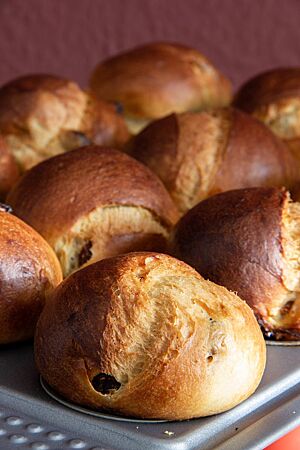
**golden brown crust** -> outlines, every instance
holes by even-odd
[[[109,101],[118,101],[124,106],[125,114],[131,118],[149,120],[165,116],[173,112],[179,112],[204,109],[209,107],[226,106],[231,101],[231,84],[202,54],[195,50],[178,44],[158,43],[153,43],[132,49],[109,59],[99,64],[92,74],[90,84],[92,89],[99,97]]]
[[[145,164],[160,177],[179,209],[183,213],[195,205],[201,198],[205,197],[211,186],[213,177],[219,165],[223,146],[223,126],[219,118],[207,113],[186,113],[178,115],[174,114],[154,122],[144,129],[132,142],[130,154]]]
[[[122,110],[116,105],[114,105],[96,98],[93,94],[86,92],[87,101],[85,111],[80,127],[80,131],[86,136],[96,145],[111,146],[115,148],[122,149],[129,139],[130,135],[124,120]]]
[[[282,99],[287,98],[300,97],[300,68],[278,68],[260,74],[252,78],[241,86],[234,99],[234,105],[249,113],[253,113],[259,107],[270,104]]]
[[[35,231],[23,222],[9,213],[0,211],[0,319],[0,344],[15,342],[32,338],[37,320],[47,297],[53,288],[57,286],[62,279],[62,275],[59,263],[53,251],[44,239]]]
[[[185,212],[203,199],[215,193],[237,188],[257,186],[286,186],[290,188],[295,186],[299,178],[298,171],[298,164],[289,149],[262,124],[252,117],[240,111],[228,107],[210,112],[175,114],[154,122],[144,129],[131,143],[130,154],[148,166],[161,178],[181,212]]]
[[[289,189],[295,188],[300,179],[298,162],[293,156],[288,147],[262,124],[256,119],[242,112],[235,109],[231,109],[230,128],[228,139],[222,162],[217,173],[209,195],[234,189],[260,186],[267,187],[280,187],[284,186]]]
[[[12,205],[16,214],[26,222],[30,224],[49,240],[71,226],[81,216],[89,213],[99,206],[117,205],[140,206],[152,211],[168,227],[175,223],[178,216],[174,206],[163,186],[152,172],[129,156],[113,149],[94,146],[87,146],[50,159],[36,166],[26,173],[8,196],[8,203]]]
[[[279,68],[261,74],[251,79],[242,86],[235,97],[234,104],[239,108],[250,113],[263,122],[278,136],[286,142],[296,157],[300,160],[300,147],[299,143],[300,133],[300,68]]]
[[[289,290],[284,277],[284,269],[286,262],[284,251],[285,246],[283,234],[283,214],[288,198],[288,193],[283,190],[272,188],[253,188],[229,191],[209,198],[200,203],[183,217],[176,226],[172,239],[172,253],[179,258],[187,262],[205,277],[235,292],[250,305],[267,333],[272,333],[286,339],[297,340],[300,336],[300,318],[295,316],[287,327],[283,312],[283,308],[295,293]],[[283,314],[278,314],[281,309]]]
[[[77,147],[86,144],[88,139],[102,145],[112,145],[121,146],[128,140],[129,136],[124,120],[115,110],[114,106],[99,101],[83,91],[74,82],[50,75],[30,75],[15,80],[3,86],[0,90],[0,130],[6,138],[11,150],[23,171],[49,157]]]
[[[256,388],[261,378],[265,363],[265,345],[251,309],[235,295],[223,288],[203,279],[193,269],[169,256],[156,253],[132,253],[99,262],[79,271],[67,278],[55,292],[43,312],[38,324],[35,342],[35,355],[37,366],[43,378],[60,394],[72,401],[96,409],[103,409],[130,416],[179,420],[213,414],[229,409],[248,397]]]
[[[0,136],[0,200],[4,200],[8,192],[16,182],[19,176],[19,170],[17,165],[3,137]]]
[[[147,168],[129,156],[116,150],[94,146],[87,146],[55,157],[43,162],[28,171],[10,193],[7,200],[13,207],[16,214],[35,229],[40,232],[55,250],[64,269],[65,275],[76,269],[81,258],[80,254],[89,243],[93,242],[93,253],[90,262],[133,249],[148,249],[155,250],[162,249],[158,242],[167,238],[170,229],[178,219],[178,213],[175,206],[160,180]]]

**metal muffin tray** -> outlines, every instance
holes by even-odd
[[[34,366],[32,344],[25,344],[0,348],[0,450],[31,449],[42,450],[78,449],[93,450],[139,450],[143,449],[160,450],[189,450],[196,449],[207,450],[211,449],[226,450],[260,450],[300,424],[300,347],[268,346],[268,358],[267,367],[261,384],[255,394],[235,408],[225,413],[211,417],[180,422],[149,423],[113,420],[97,417],[73,410],[56,401],[45,392],[40,383],[38,374]]]

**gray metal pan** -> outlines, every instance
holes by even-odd
[[[261,449],[300,424],[300,347],[268,346],[268,359],[267,368],[261,384],[255,394],[240,405],[228,412],[211,417],[181,422],[151,423],[124,422],[91,416],[71,409],[59,403],[47,395],[40,385],[39,377],[34,365],[31,344],[1,349],[0,358],[0,450],[30,449],[41,450],[53,450],[82,448],[88,450],[114,450],[118,449],[135,450],[147,449],[160,450],[193,450],[197,449],[240,450]]]

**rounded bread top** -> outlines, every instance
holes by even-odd
[[[160,180],[146,167],[129,156],[114,149],[88,146],[67,152],[44,161],[25,173],[9,195],[7,200],[18,216],[37,230],[50,242],[54,240],[70,229],[77,220],[99,207],[127,205],[149,209],[168,229],[176,222],[178,215],[176,208]]]
[[[133,118],[142,119],[153,119],[168,115],[172,112],[181,112],[189,110],[197,110],[217,106],[224,106],[230,103],[231,97],[231,83],[211,64],[209,60],[196,50],[179,44],[163,43],[151,43],[128,51],[106,60],[98,65],[92,74],[90,84],[92,90],[101,98],[111,101],[118,101],[123,105],[126,115]]]
[[[142,252],[129,254],[101,261],[76,272],[65,280],[55,292],[51,302],[43,312],[36,332],[35,351],[37,365],[44,379],[55,389],[70,400],[96,409],[103,408],[127,415],[150,418],[183,419],[217,413],[232,407],[250,395],[256,388],[263,373],[265,362],[265,343],[251,309],[235,295],[223,288],[205,280],[191,268],[182,262],[163,254]],[[232,382],[228,385],[227,373]]]
[[[264,72],[253,77],[241,86],[235,96],[234,101],[235,106],[242,109],[247,112],[252,113],[257,109],[263,106],[271,104],[283,99],[288,98],[300,97],[300,68],[279,68]]]

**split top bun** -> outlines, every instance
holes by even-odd
[[[280,186],[294,187],[299,176],[297,169],[297,163],[290,151],[268,128],[252,117],[240,111],[230,108],[224,108],[207,112],[174,114],[152,123],[132,140],[130,154],[145,164],[159,176],[182,213],[193,207],[201,200],[216,193],[237,188],[260,186]]]
[[[279,68],[258,75],[249,80],[241,87],[236,95],[234,103],[239,108],[252,114],[271,128],[272,131],[281,138],[285,140],[294,151],[296,155],[300,158],[300,68]]]
[[[176,226],[172,241],[173,253],[191,265],[205,277],[235,292],[252,307],[267,337],[286,340],[300,340],[300,204],[292,202],[287,191],[273,188],[255,188],[230,191],[209,198],[200,203],[183,217]]]
[[[127,141],[129,134],[123,118],[117,113],[114,106],[96,99],[92,95],[81,90],[77,84],[72,81],[50,75],[30,75],[12,81],[0,88],[0,131],[4,136],[11,151],[22,171],[53,155],[87,144],[91,141],[100,145],[111,145],[120,147]]]
[[[44,239],[35,231],[16,217],[8,213],[9,209],[0,204],[0,344],[6,344],[28,339],[33,337],[35,326],[40,313],[49,294],[62,280],[61,268],[54,252]]]
[[[12,187],[16,182],[19,176],[19,170],[17,164],[6,143],[4,139],[0,135],[0,200],[4,200],[7,194]]]
[[[15,214],[31,225],[48,241],[55,251],[63,268],[64,276],[88,262],[90,263],[100,259],[134,250],[164,250],[169,231],[178,219],[178,213],[169,195],[158,178],[146,167],[127,155],[116,150],[94,146],[88,146],[59,155],[41,163],[27,172],[10,193],[7,201],[13,206]]]
[[[231,83],[213,66],[209,60],[196,50],[182,45],[166,43],[151,43],[128,51],[106,60],[98,65],[92,74],[90,84],[92,91],[101,99],[120,102],[123,106],[130,130],[135,133],[139,131],[150,121],[167,115],[173,112],[181,112],[193,110],[202,110],[207,108],[228,105],[231,100]]]
[[[132,253],[98,262],[78,271],[66,279],[55,292],[43,312],[38,324],[35,342],[35,356],[38,369],[46,382],[60,394],[71,401],[91,408],[108,410],[122,415],[149,418],[179,420],[215,414],[230,409],[252,394],[260,382],[265,366],[265,344],[258,325],[250,308],[234,294],[204,279],[186,264],[166,255],[154,253]]]

